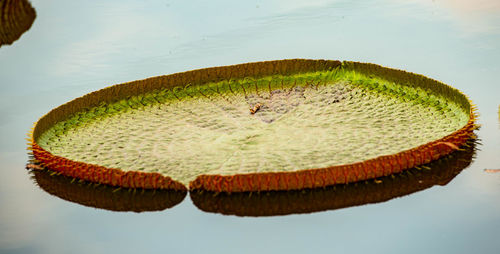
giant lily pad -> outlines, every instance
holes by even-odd
[[[32,137],[35,158],[48,168],[69,176],[110,185],[135,188],[198,189],[232,192],[270,190],[287,190],[320,187],[369,179],[391,174],[429,162],[459,149],[473,134],[475,113],[467,97],[454,88],[423,76],[370,64],[334,61],[296,59],[253,63],[204,69],[158,77],[112,86],[76,99],[51,111],[36,123]]]

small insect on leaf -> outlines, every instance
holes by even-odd
[[[261,107],[261,104],[259,103],[257,103],[253,108],[249,109],[251,114],[255,114]]]

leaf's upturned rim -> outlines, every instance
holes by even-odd
[[[67,176],[98,183],[128,188],[163,189],[170,189],[186,191],[187,187],[167,176],[156,173],[130,171],[79,162],[51,154],[36,143],[38,137],[56,123],[66,119],[74,113],[97,106],[102,103],[109,103],[131,96],[150,92],[164,88],[171,88],[188,84],[195,85],[211,82],[248,77],[261,77],[275,74],[288,75],[305,72],[330,70],[340,67],[372,76],[376,76],[403,85],[423,88],[446,98],[458,104],[470,114],[469,121],[460,129],[442,138],[409,150],[356,163],[322,168],[305,169],[289,172],[253,173],[230,175],[200,175],[188,185],[190,190],[201,189],[219,192],[233,192],[287,190],[322,187],[365,180],[389,175],[430,162],[451,153],[463,144],[474,135],[476,115],[474,107],[466,96],[458,90],[440,82],[421,75],[388,68],[373,64],[331,60],[318,60],[293,59],[285,60],[259,62],[202,69],[162,76],[116,85],[88,94],[55,108],[36,122],[29,139],[34,158],[45,167]]]

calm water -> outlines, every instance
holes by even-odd
[[[162,252],[175,253],[311,253],[315,252],[388,253],[499,253],[500,246],[500,173],[488,173],[483,169],[500,169],[500,126],[497,113],[500,102],[500,2],[496,0],[467,1],[463,0],[410,0],[403,4],[395,0],[351,1],[246,1],[125,1],[33,1],[37,16],[31,29],[12,45],[0,47],[0,253],[106,253],[110,251],[122,253]],[[67,179],[30,174],[24,167],[28,159],[24,137],[34,122],[51,109],[78,96],[117,83],[198,68],[284,58],[340,59],[370,62],[423,74],[459,88],[478,106],[482,128],[477,132],[480,144],[475,145],[476,150],[457,155],[427,172],[419,172],[374,184],[302,193],[277,194],[253,197],[198,194],[184,196],[178,193],[113,193],[109,189],[68,183]],[[234,215],[254,215],[289,214],[280,216],[243,217]]]

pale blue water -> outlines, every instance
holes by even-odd
[[[38,14],[30,30],[11,46],[1,46],[0,52],[0,253],[149,253],[154,252],[187,253],[308,253],[327,252],[360,253],[498,253],[500,249],[500,173],[486,173],[484,169],[500,169],[500,126],[497,113],[500,102],[500,2],[495,0],[467,1],[463,0],[409,1],[402,3],[396,0],[332,1],[206,1],[55,1],[31,1]],[[370,62],[423,74],[442,81],[460,89],[478,106],[482,127],[477,133],[481,141],[474,162],[445,186],[438,185],[410,195],[381,203],[307,214],[267,217],[238,217],[204,212],[194,206],[189,196],[172,208],[156,212],[116,212],[88,207],[53,196],[38,187],[24,168],[27,160],[25,137],[33,122],[51,109],[78,96],[113,84],[197,68],[285,58],[337,59]]]

